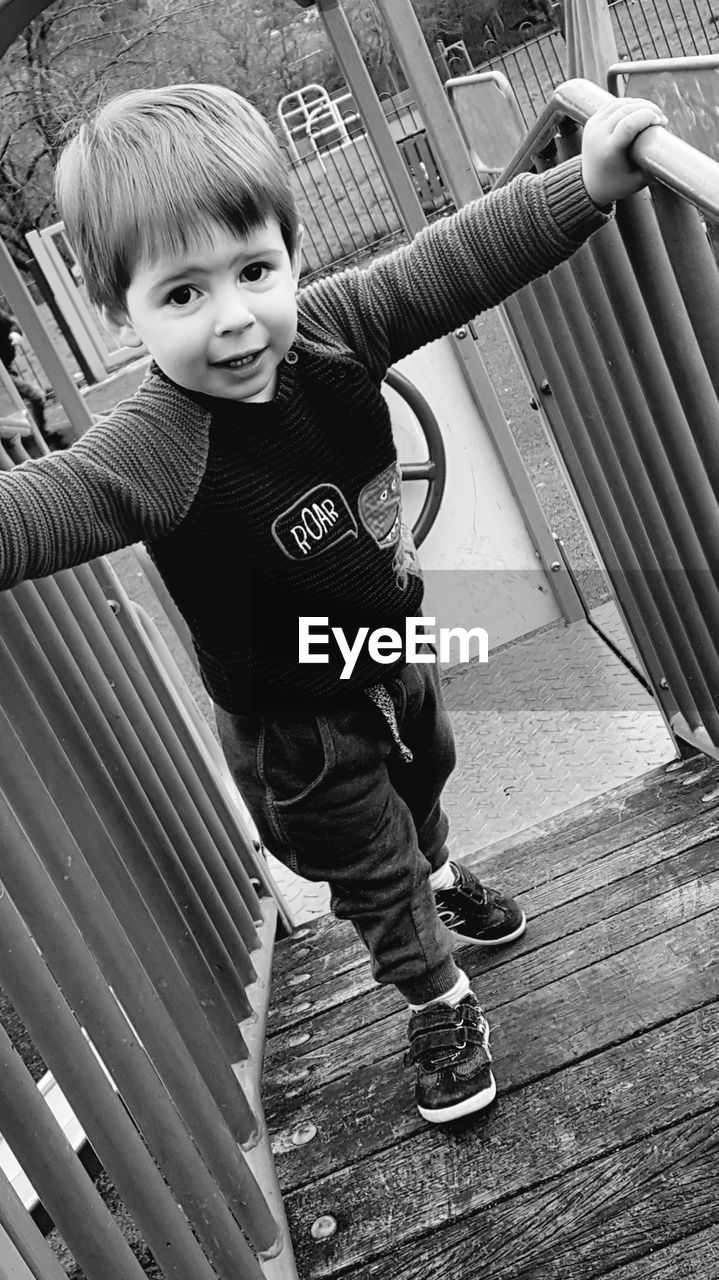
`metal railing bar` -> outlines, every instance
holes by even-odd
[[[700,662],[696,662],[685,626],[685,618],[690,618],[694,626],[691,636],[695,647],[710,669],[712,664],[719,670],[711,634],[706,630],[703,637],[698,634],[696,603],[687,588],[686,575],[674,548],[666,538],[661,539],[661,526],[646,528],[636,504],[635,491],[621,467],[616,464],[615,446],[604,418],[622,418],[621,406],[615,395],[603,404],[597,401],[599,369],[589,370],[578,354],[574,336],[587,326],[577,292],[565,287],[560,294],[550,281],[539,281],[533,288],[547,327],[561,351],[563,363],[580,415],[575,429],[583,435],[584,444],[596,457],[624,521],[633,549],[636,568],[646,579],[646,588],[657,601],[667,624],[668,639],[691,673],[689,685],[708,731],[719,734],[719,718]],[[668,565],[658,560],[657,545],[660,540],[663,552],[671,558]]]
[[[191,766],[143,678],[141,667],[120,628],[114,627],[112,637],[108,634],[114,617],[88,565],[55,576],[61,603],[54,607],[55,618],[62,617],[63,633],[76,637],[68,646],[73,653],[82,654],[82,664],[93,673],[93,687],[110,724],[115,720],[118,702],[124,711],[128,723],[118,726],[125,736],[132,733],[135,770],[165,826],[173,849],[181,852],[181,858],[175,858],[176,878],[184,902],[188,894],[201,908],[196,925],[203,930],[198,940],[204,948],[214,930],[227,956],[221,967],[246,1013],[243,986],[255,977],[248,950],[257,946],[256,929],[245,908],[232,919],[210,872],[215,832],[209,835],[207,817],[216,829],[218,825]]]
[[[624,393],[639,390],[620,376],[618,385],[608,371],[614,362],[604,339],[600,349],[585,308],[587,302],[599,305],[598,293],[593,295],[591,277],[574,262],[561,276],[560,305],[584,368],[599,414],[597,420],[587,421],[587,435],[607,475],[621,497],[621,509],[626,512],[627,528],[635,531],[631,538],[637,550],[643,545],[651,553],[646,565],[650,588],[657,573],[670,579],[678,619],[691,619],[694,625],[691,634],[707,687],[706,705],[714,706],[709,689],[719,687],[719,659],[714,638],[719,621],[719,591],[691,522],[665,517],[665,511],[674,517],[673,500],[678,504],[680,513],[686,515],[686,508],[668,466],[653,466],[652,459],[641,454],[626,420],[632,418],[635,431],[643,409],[647,419],[646,404],[624,400]],[[650,474],[659,479],[659,488],[653,483]]]
[[[550,426],[550,437],[567,472],[568,480],[579,500],[577,481],[582,480],[581,506],[616,598],[640,647],[641,660],[652,684],[655,696],[660,700],[663,707],[671,700],[672,710],[676,709],[674,702],[660,684],[663,674],[662,665],[654,647],[651,634],[633,597],[620,589],[625,586],[615,552],[613,541],[591,484],[577,450],[573,434],[553,391],[542,404]],[[513,330],[530,368],[539,383],[548,371],[535,339],[538,336],[545,344],[552,341],[544,328],[541,336],[532,334],[519,298],[512,298],[505,305]],[[695,719],[699,723],[699,713],[693,708]]]
[[[3,986],[38,1050],[62,1082],[62,1091],[86,1130],[92,1134],[92,1146],[137,1221],[138,1227],[169,1280],[215,1280],[215,1274],[204,1256],[183,1213],[177,1205],[123,1105],[58,988],[14,906],[6,896],[0,901],[0,927]],[[56,1217],[51,1202],[54,1193],[43,1182],[34,1189],[63,1234],[64,1216]],[[79,1203],[80,1208],[93,1193],[88,1179]],[[30,1143],[16,1151],[16,1157],[23,1165]],[[76,1242],[74,1238],[65,1240],[74,1253]]]
[[[265,1280],[298,1280],[292,1249],[284,1248],[284,1242],[290,1240],[290,1233],[275,1164],[261,1096],[262,1065],[266,1034],[273,954],[273,940],[277,923],[277,905],[272,899],[265,899],[262,904],[263,918],[258,930],[263,943],[257,962],[257,980],[248,989],[248,996],[257,1016],[247,1028],[249,1058],[234,1068],[258,1122],[261,1136],[260,1141],[246,1153],[247,1162],[257,1181],[261,1185],[278,1226],[278,1247],[274,1253],[263,1255],[263,1271]]]
[[[607,73],[607,85],[611,94],[618,97],[617,88],[620,78],[625,79],[637,74],[652,74],[657,72],[714,69],[719,65],[719,54],[693,54],[688,56],[667,58],[645,59],[638,61],[625,60],[609,67]]]
[[[637,27],[632,8],[629,5],[625,10],[620,11],[618,6],[613,6],[612,11],[613,16],[615,16],[617,24],[626,48],[629,49],[629,42],[625,33],[623,18],[628,17],[630,23],[640,51],[643,51],[643,43]]]
[[[54,806],[49,802],[38,774],[23,757],[9,721],[0,710],[0,744],[10,794],[19,795],[24,782],[32,782],[32,801],[15,810],[0,792],[0,821],[4,834],[4,883],[33,936],[42,939],[43,955],[70,1005],[79,1015],[128,1108],[162,1170],[187,1212],[213,1263],[216,1259],[215,1245],[222,1240],[228,1280],[236,1280],[237,1267],[254,1258],[248,1247],[241,1251],[233,1214],[257,1252],[275,1247],[277,1231],[265,1199],[178,1034],[127,947],[120,958],[133,973],[134,996],[125,1006],[133,1011],[132,1026],[108,990],[95,960],[75,922],[78,918],[87,931],[89,918],[84,907],[74,921],[58,890],[33,852],[52,841],[54,858],[64,871],[60,881],[67,894],[80,878],[83,857]],[[256,1123],[238,1086],[238,1114],[245,1108],[249,1124]]]
[[[626,532],[612,489],[609,485],[605,472],[592,450],[583,449],[580,463],[587,489],[593,493],[603,514],[603,520],[609,534],[610,544],[601,548],[608,572],[621,599],[630,589],[647,621],[663,674],[668,678],[671,688],[681,692],[696,718],[697,725],[703,721],[694,701],[694,693],[683,673],[682,666],[667,635],[661,611],[648,587],[646,573]],[[575,405],[576,416],[565,428],[558,426],[558,440],[564,453],[568,445],[573,449],[572,435],[580,431],[582,426],[582,408],[576,399],[581,390],[582,372],[574,370],[575,377],[569,377],[564,359],[559,356],[555,332],[547,327],[544,297],[534,291],[522,291],[521,300],[528,322],[536,340],[545,337],[537,346],[551,386],[562,404]],[[667,607],[671,612],[673,607],[670,595],[664,590]]]
[[[649,176],[662,182],[707,212],[719,217],[719,165],[713,160],[673,135],[661,126],[655,126],[639,135],[632,148],[632,157]],[[530,167],[534,155],[541,151],[552,134],[556,121],[564,115],[582,125],[596,111],[611,100],[611,95],[590,81],[574,79],[557,86],[542,114],[495,185],[503,185],[517,173]]]
[[[375,163],[375,171],[371,173],[365,157],[361,152],[359,146],[355,146],[352,154],[356,159],[358,166],[366,180],[374,199],[374,212],[365,198],[361,183],[353,172],[349,157],[350,153],[337,153],[336,166],[339,175],[339,155],[341,154],[346,167],[352,175],[356,190],[375,234],[382,234],[391,228],[382,205],[382,195],[394,209],[386,188],[381,171]],[[373,159],[369,139],[363,139],[366,143],[369,157]],[[376,215],[381,213],[381,223]],[[335,161],[335,152],[331,158]]]
[[[137,646],[143,664],[150,673],[154,687],[160,687],[169,694],[168,712],[182,741],[190,739],[197,770],[214,802],[217,813],[224,826],[236,857],[225,859],[226,865],[242,897],[246,899],[246,886],[251,875],[250,888],[255,892],[253,881],[258,883],[257,896],[261,899],[272,896],[278,907],[278,927],[283,937],[291,933],[293,924],[292,916],[274,882],[264,856],[255,846],[241,797],[209,724],[200,711],[157,625],[141,606],[132,603],[130,609],[133,620],[139,623],[139,631],[147,640],[147,647]],[[159,671],[160,685],[154,677]],[[219,851],[224,859],[224,845]]]
[[[632,479],[632,489],[637,494],[641,490],[648,506],[663,523],[675,541],[679,566],[700,571],[709,586],[708,616],[713,620],[719,619],[719,590],[697,533],[691,521],[672,519],[676,511],[686,516],[686,503],[667,455],[654,430],[654,420],[642,385],[632,364],[626,360],[626,351],[616,326],[616,312],[608,296],[592,251],[578,254],[570,266],[588,313],[586,318],[602,336],[600,345],[596,342],[598,359],[603,359],[603,372],[616,387],[616,412],[611,415],[612,430],[621,444],[622,461]]]
[[[657,19],[658,25],[667,46],[668,51],[671,52],[671,46],[662,15],[657,4],[657,0],[652,0],[653,9]],[[682,36],[675,19],[674,24],[675,32],[683,53],[686,53]]]
[[[203,857],[193,859],[193,876],[207,908],[245,982],[251,982],[254,975],[247,968],[246,954],[257,948],[257,935],[252,913],[238,893],[218,851],[220,844],[228,844],[226,833],[200,783],[194,766],[166,715],[165,708],[172,705],[163,686],[149,678],[134,648],[114,614],[91,566],[85,564],[74,571],[77,593],[71,585],[77,608],[82,608],[80,591],[86,598],[85,612],[93,619],[95,640],[107,671],[112,670],[116,693],[130,714],[133,723],[138,723],[134,716],[145,702],[147,716],[155,725],[155,739],[159,741],[162,754],[179,775],[185,796],[182,809],[183,825],[192,822],[196,840],[203,850]],[[132,630],[137,628],[127,597],[113,574],[114,598]],[[259,919],[259,901],[248,883],[247,894]],[[143,690],[143,699],[138,698],[138,690]]]
[[[708,48],[711,49],[712,43],[709,33],[705,25],[703,15],[700,7],[696,2],[694,7],[695,15],[698,19],[700,27]],[[691,20],[687,15],[687,19],[689,30],[692,30]],[[682,7],[684,7],[683,0],[682,1]]]
[[[48,1245],[44,1237],[25,1208],[5,1174],[0,1173],[0,1223],[7,1237],[27,1265],[34,1278],[42,1280],[68,1280],[66,1271]]]
[[[166,791],[155,769],[164,765],[162,743],[158,736],[156,743],[142,717],[132,721],[118,713],[118,702],[108,680],[113,679],[103,670],[89,642],[93,634],[86,607],[76,614],[69,608],[68,597],[75,599],[68,590],[74,576],[70,570],[63,576],[19,585],[13,591],[32,626],[46,627],[48,653],[53,653],[60,677],[79,686],[79,697],[90,680],[104,723],[112,732],[120,752],[116,780],[146,832],[147,854],[155,865],[199,953],[205,955],[215,989],[227,1003],[235,1021],[247,1016],[248,1006],[241,978],[198,894],[190,874],[194,859],[198,859],[197,846],[191,846],[192,832],[187,830],[189,822],[179,820],[171,794]],[[102,733],[103,750],[115,752],[111,738]],[[181,788],[177,785],[177,809],[188,804]]]
[[[43,851],[41,863],[70,912],[122,1007],[132,1015],[136,1030],[173,1098],[186,1098],[185,1113],[192,1116],[195,1106],[194,1091],[201,1087],[202,1077],[179,1031],[145,971],[82,852],[74,834],[43,783],[33,759],[32,767],[28,761],[28,778],[38,785],[33,797],[18,794],[12,806],[28,832],[35,832],[34,847]],[[6,706],[0,712],[7,748],[20,755],[29,746],[27,729],[37,732],[37,703],[13,700],[13,733],[8,736]],[[225,1094],[233,1112],[233,1137],[240,1142],[251,1142],[256,1128],[252,1113],[238,1088]],[[22,772],[16,758],[4,760],[9,795],[22,783]],[[103,855],[113,857],[102,828],[87,832]],[[47,757],[48,768],[57,769],[60,782],[68,784],[68,777],[55,753]],[[7,670],[14,675],[13,687],[20,683],[8,650],[0,642],[0,651],[10,664]],[[47,734],[43,734],[42,747],[46,747]],[[206,1086],[202,1083],[201,1093],[204,1098]]]
[[[326,252],[330,261],[332,260],[332,250],[322,222],[314,217],[309,222],[305,214],[303,221],[307,227],[307,231],[310,235],[315,249],[319,257],[322,257],[321,249],[317,242],[316,233],[320,235],[324,243]],[[292,162],[291,167],[291,172],[295,177],[302,196],[307,204],[309,212],[313,207],[313,202],[308,193],[306,181],[306,171],[301,162]]]
[[[214,818],[220,825],[224,838],[216,842],[217,853],[224,872],[218,887],[231,913],[239,900],[242,909],[250,918],[253,928],[261,913],[258,892],[253,880],[258,874],[257,866],[258,858],[247,831],[237,815],[227,807],[222,790],[202,751],[198,751],[193,731],[188,726],[188,713],[158,671],[157,653],[149,651],[147,627],[123,592],[118,601],[119,609],[114,612],[115,622],[122,630],[165,718],[175,734],[184,752],[192,761],[195,772],[202,785],[202,794],[210,799]],[[101,561],[95,561],[90,566],[106,601],[108,592],[115,592],[119,586],[112,571]]]
[[[556,78],[554,72],[558,69],[562,75],[564,79],[564,74],[563,69],[556,54],[555,45],[551,45],[552,50],[555,55],[555,66],[551,70],[546,52],[545,41],[541,38],[537,40],[536,47],[537,54],[541,59],[544,69],[549,79],[554,83]],[[534,66],[533,59],[530,54],[530,63],[534,72]],[[535,72],[538,86],[540,85],[540,79]]]
[[[88,1178],[78,1158],[59,1127],[19,1056],[12,1047],[4,1027],[0,1024],[0,1065],[4,1086],[0,1093],[0,1130],[13,1150],[21,1155],[29,1177],[37,1187],[42,1187],[44,1201],[54,1220],[59,1223],[69,1247],[90,1280],[112,1275],[114,1280],[144,1280],[144,1273],[119,1228]]]
[[[82,721],[75,712],[70,699],[15,607],[4,618],[0,652],[22,653],[22,671],[4,683],[3,706],[42,775],[51,780],[51,794],[61,795],[63,816],[79,846],[84,850],[88,867],[106,897],[158,995],[202,1074],[227,1123],[233,1125],[236,1112],[236,1088],[228,1063],[247,1052],[240,1031],[225,1008],[225,1025],[232,1035],[226,1035],[225,1056],[196,991],[171,950],[163,931],[165,902],[169,900],[153,877],[140,874],[137,884],[131,874],[131,867],[149,863],[144,842],[134,827],[131,810],[120,801],[100,756],[82,726],[94,713],[91,699],[84,704]],[[95,779],[92,802],[82,780],[89,776]],[[34,719],[47,721],[45,733]],[[12,661],[6,660],[6,671],[13,671]],[[13,624],[15,612],[22,625]]]
[[[661,184],[656,184],[652,193],[656,215],[666,251],[708,373],[716,394],[719,398],[719,315],[716,305],[716,291],[719,284],[719,271],[705,229],[697,210]],[[704,433],[704,421],[695,419],[694,430],[698,437]]]
[[[691,466],[691,483],[698,483],[699,467],[713,474],[719,474],[719,404],[679,287],[667,256],[650,201],[639,196],[622,202],[618,209],[616,222],[666,365],[682,405],[683,415],[680,425],[682,458],[687,469]],[[710,523],[715,548],[719,553],[719,514],[717,510],[715,489],[707,483],[706,516],[712,515]],[[708,429],[703,432],[701,451],[690,424],[704,422]],[[719,276],[714,271],[714,289],[719,283]],[[711,276],[702,292],[711,285]]]
[[[616,238],[601,236],[594,239],[591,249],[629,356],[643,388],[655,427],[654,442],[660,438],[682,494],[684,507],[694,513],[694,522],[709,565],[715,572],[719,559],[719,516],[714,489],[702,464],[681,399],[664,360],[659,338],[648,315],[642,294],[631,273],[627,271],[624,247]]]
[[[332,153],[328,154],[323,154],[321,158],[330,191],[333,197],[336,218],[333,221],[333,229],[340,239],[335,223],[338,219],[344,225],[344,229],[351,242],[354,242],[354,233],[348,221],[342,201],[337,198],[326,171],[327,163],[329,161],[334,169],[335,176],[339,176],[336,162]],[[344,182],[342,185],[344,190]]]

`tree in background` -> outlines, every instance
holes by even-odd
[[[0,231],[19,267],[26,267],[29,258],[24,234],[37,225],[46,224],[53,216],[52,192],[53,170],[69,126],[106,94],[149,84],[161,83],[163,63],[171,31],[177,40],[191,17],[194,24],[203,5],[147,5],[146,0],[96,0],[92,5],[61,0],[29,24],[4,58],[0,105]]]
[[[55,0],[21,35],[4,58],[0,102],[0,232],[22,270],[30,263],[25,237],[28,230],[53,221],[53,171],[65,136],[76,120],[108,95],[137,87],[192,80],[219,81],[243,93],[273,122],[281,96],[311,82],[319,82],[331,93],[345,87],[316,8],[301,8],[292,0],[89,0]],[[528,19],[548,21],[553,0],[412,0],[429,45],[434,49],[438,37],[463,39],[477,62],[489,36],[504,43],[517,25]],[[379,93],[394,93],[405,83],[375,0],[343,0],[343,4]]]
[[[446,45],[462,40],[474,65],[484,60],[489,50],[493,52],[510,48],[562,21],[562,8],[560,0],[411,0],[429,45],[434,48],[440,38]]]

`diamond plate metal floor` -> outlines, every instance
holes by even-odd
[[[491,654],[487,665],[470,664],[449,670],[443,682],[457,740],[458,766],[446,789],[446,806],[451,819],[450,845],[457,858],[476,853],[484,847],[510,839],[526,828],[675,758],[676,752],[655,701],[586,621],[549,629]],[[297,923],[327,912],[330,903],[327,886],[308,885],[271,858],[272,871]],[[593,612],[595,619],[627,654],[632,650],[613,604],[608,604]]]

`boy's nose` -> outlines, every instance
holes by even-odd
[[[232,332],[242,332],[254,324],[255,318],[253,313],[242,296],[239,290],[229,290],[218,302],[214,330],[217,336]]]

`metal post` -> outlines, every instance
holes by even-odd
[[[199,954],[204,955],[229,1011],[238,1021],[249,1012],[235,957],[229,955],[203,905],[188,869],[200,858],[196,846],[205,844],[206,834],[194,843],[184,788],[173,779],[166,748],[159,734],[154,738],[148,727],[147,699],[137,699],[141,712],[132,707],[133,716],[118,714],[120,706],[114,685],[115,669],[105,671],[98,660],[99,642],[95,642],[96,624],[80,591],[70,592],[74,572],[69,571],[52,579],[18,585],[13,593],[33,630],[36,626],[48,645],[59,677],[84,704],[90,686],[101,714],[97,722],[96,747],[114,767],[115,782],[143,833],[147,856],[154,864]],[[178,954],[185,953],[176,924],[169,936]],[[249,982],[253,976],[247,952],[243,961]],[[72,597],[75,613],[68,605]],[[140,883],[149,878],[140,874]]]
[[[173,1198],[125,1108],[59,990],[12,902],[5,895],[0,901],[0,928],[3,987],[17,1010],[37,1050],[62,1082],[63,1093],[92,1136],[92,1147],[116,1185],[168,1280],[214,1280],[215,1274],[200,1249],[184,1215]],[[29,1174],[40,1199],[63,1233],[66,1226],[75,1226],[75,1211],[82,1223],[95,1195],[88,1179],[82,1195],[53,1169],[51,1178],[36,1181],[31,1169]],[[15,1153],[21,1165],[27,1158],[32,1166],[33,1139]],[[78,1198],[68,1218],[67,1195]],[[66,1241],[73,1253],[76,1247],[75,1230]],[[21,1099],[13,1097],[12,1102],[18,1108]]]
[[[412,236],[428,224],[410,176],[392,136],[387,119],[356,42],[351,28],[338,0],[317,0],[324,24],[341,68],[353,93],[360,114],[385,176],[399,215],[408,233]]]
[[[0,1223],[7,1238],[28,1267],[35,1280],[67,1280],[67,1273],[48,1245],[6,1177],[0,1173]]]
[[[113,1276],[113,1280],[144,1280],[144,1274],[116,1223],[93,1187],[80,1163],[0,1024],[0,1068],[3,1084],[0,1094],[0,1129],[12,1149],[21,1154],[30,1179],[45,1189],[48,1211],[61,1226],[69,1247],[90,1280],[99,1280],[103,1276]]]
[[[155,735],[161,755],[169,754],[190,803],[183,806],[183,820],[196,828],[196,842],[203,847],[203,859],[196,858],[194,873],[198,886],[204,885],[205,903],[245,982],[252,981],[253,974],[248,971],[245,950],[256,949],[258,942],[252,913],[260,915],[257,897],[248,880],[247,897],[252,909],[242,900],[218,850],[219,845],[228,843],[226,834],[198,779],[196,771],[163,711],[158,699],[149,685],[137,656],[116,620],[91,567],[86,564],[67,577],[67,586],[74,599],[73,610],[90,613],[95,643],[115,682],[115,687],[134,723],[138,723],[135,715],[144,709],[137,690],[145,691],[148,715],[155,720]],[[114,608],[127,608],[126,598],[120,588]],[[87,596],[83,611],[81,597],[76,594],[74,583]]]
[[[74,438],[79,438],[92,423],[92,415],[48,334],[39,312],[16,267],[4,243],[0,237],[0,287],[39,360],[67,415]]]
[[[719,316],[715,302],[718,267],[708,240],[707,232],[697,209],[662,184],[656,183],[652,192],[653,203],[662,235],[663,242],[709,374],[713,382],[715,393],[719,398]],[[697,435],[707,429],[716,430],[708,423],[695,421],[695,431]]]
[[[234,1032],[224,1052],[194,988],[193,974],[182,974],[163,929],[167,896],[158,880],[142,875],[143,863],[149,864],[144,843],[133,822],[132,809],[123,804],[50,662],[39,659],[39,645],[21,624],[19,610],[4,619],[3,631],[9,650],[0,638],[0,651],[5,672],[3,706],[29,754],[42,766],[42,773],[55,794],[61,796],[62,810],[87,858],[88,865],[118,919],[152,983],[203,1076],[229,1126],[234,1125],[238,1090],[228,1063],[247,1053],[241,1034],[225,1010],[229,1030]],[[37,717],[28,714],[29,699],[26,679],[37,702]],[[22,653],[22,676],[12,660],[12,650]],[[92,703],[84,707],[83,719],[93,716]],[[22,650],[16,642],[21,637],[26,641]],[[40,707],[47,725],[40,725]],[[92,798],[86,786],[92,778]],[[140,874],[130,874],[134,865]]]
[[[223,1280],[236,1280],[238,1265],[248,1280],[262,1280],[258,1264],[237,1225],[239,1221],[258,1252],[276,1249],[279,1234],[264,1197],[193,1065],[185,1060],[174,1029],[133,964],[133,953],[125,946],[119,956],[134,973],[134,996],[123,1004],[134,1015],[131,1025],[106,983],[70,912],[33,851],[37,844],[46,849],[52,844],[65,881],[71,867],[70,883],[81,878],[83,857],[55,810],[45,801],[42,781],[17,746],[10,725],[0,711],[0,740],[8,788],[15,797],[31,789],[32,799],[18,816],[0,791],[0,819],[4,841],[3,879],[31,934],[42,939],[43,955],[72,1008],[80,1013],[89,1034],[151,1150]],[[156,1029],[143,1013],[143,1003],[156,1019]],[[132,1027],[140,1024],[147,1052]],[[86,909],[79,914],[85,925],[89,917]],[[108,925],[108,912],[100,917]],[[242,1096],[238,1088],[238,1114]]]
[[[489,435],[535,547],[537,556],[566,621],[571,622],[585,618],[582,602],[566,569],[550,572],[550,565],[558,563],[555,542],[486,368],[468,327],[449,337],[448,344],[460,368],[480,418]],[[380,0],[384,20],[391,31],[408,80],[423,114],[423,123],[431,137],[436,157],[446,170],[448,186],[460,204],[482,193],[473,165],[420,29],[417,39],[418,24],[409,0]],[[359,87],[358,106],[379,154],[381,150],[373,131],[382,139],[381,159],[391,142],[387,163],[396,166],[397,149],[353,35],[337,0],[318,0],[318,5],[339,62],[353,92]],[[420,221],[406,212],[406,205],[397,204],[406,226],[412,236],[426,224],[423,214]],[[435,114],[440,123],[435,127]]]
[[[216,822],[189,762],[179,749],[146,684],[126,640],[116,627],[112,643],[105,628],[115,620],[87,565],[55,576],[52,582],[38,584],[37,589],[47,598],[56,593],[51,605],[53,616],[67,642],[67,658],[80,655],[108,724],[112,725],[129,755],[135,775],[141,779],[156,813],[161,816],[171,843],[169,849],[182,852],[181,859],[173,855],[174,874],[168,861],[164,873],[176,881],[181,901],[192,901],[198,914],[196,925],[205,947],[204,934],[216,933],[225,954],[222,971],[234,987],[245,1017],[247,1012],[240,981],[248,984],[254,977],[248,951],[258,946],[255,927],[246,909],[231,918],[206,868],[212,849],[206,825]],[[98,596],[90,609],[84,587]],[[117,715],[118,706],[125,712],[125,719]]]
[[[457,207],[482,196],[482,187],[473,165],[470,154],[428,48],[411,0],[376,0],[420,112],[445,183],[452,194]]]

